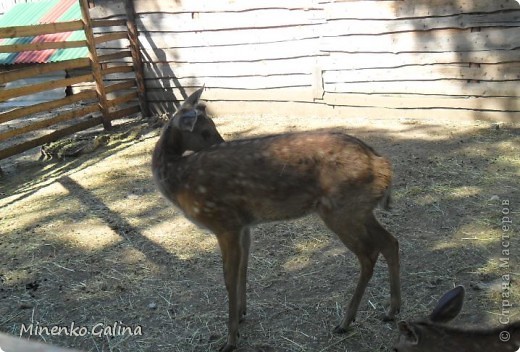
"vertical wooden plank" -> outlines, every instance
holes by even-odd
[[[138,33],[135,21],[135,10],[133,0],[125,0],[125,5],[127,20],[126,21],[130,46],[131,54],[133,62],[137,85],[138,99],[143,117],[151,116],[150,114],[146,98],[146,89],[144,81],[144,73],[140,50],[139,48]]]
[[[81,8],[83,25],[89,51],[89,60],[90,58],[92,72],[95,80],[98,102],[102,116],[103,125],[105,129],[110,129],[111,125],[105,87],[100,63],[98,58],[93,31],[92,23],[89,12],[89,5],[88,0],[80,0],[80,6]]]
[[[312,77],[312,82],[313,98],[316,100],[322,100],[324,95],[324,90],[323,77],[322,75],[323,71],[321,67],[319,65],[318,60],[316,60],[316,64],[313,68]]]

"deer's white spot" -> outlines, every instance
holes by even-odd
[[[192,209],[194,213],[195,215],[196,213],[196,215],[200,213],[200,209],[196,206],[195,205]]]
[[[198,186],[198,189],[199,193],[203,194],[207,193],[207,188],[203,186]]]

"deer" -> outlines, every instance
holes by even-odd
[[[462,309],[465,292],[464,286],[457,286],[442,296],[428,318],[411,322],[403,321],[398,322],[399,336],[398,341],[394,346],[392,351],[397,352],[484,352],[515,352],[520,350],[520,321],[505,324],[499,327],[484,329],[466,329],[445,324],[454,319]]]
[[[401,305],[399,249],[398,240],[378,222],[373,211],[380,204],[384,209],[389,207],[391,195],[392,169],[389,161],[359,139],[340,132],[330,131],[294,132],[225,142],[211,118],[207,116],[205,104],[199,102],[204,86],[189,96],[164,126],[153,152],[152,161],[153,178],[161,194],[183,212],[186,218],[214,233],[221,251],[225,285],[228,296],[228,333],[226,342],[219,350],[228,352],[237,348],[239,326],[246,314],[246,292],[247,272],[251,239],[250,228],[256,224],[297,218],[312,213],[317,213],[329,229],[336,233],[345,246],[356,255],[360,266],[360,276],[344,317],[334,329],[334,333],[344,333],[355,320],[357,311],[379,255],[383,255],[387,263],[390,282],[390,305],[382,320],[393,320]]]

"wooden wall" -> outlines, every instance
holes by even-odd
[[[202,97],[210,102],[214,114],[280,115],[297,115],[318,116],[326,114],[345,116],[479,119],[514,121],[520,118],[520,5],[514,0],[393,0],[388,1],[324,0],[214,0],[210,1],[166,0],[134,0],[143,59],[147,96],[153,112],[173,111],[175,100],[181,100],[195,89],[205,84],[207,89]],[[94,2],[100,18],[115,18],[124,10],[120,1],[98,1]]]

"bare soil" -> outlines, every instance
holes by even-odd
[[[155,190],[150,171],[151,153],[159,131],[150,127],[136,138],[114,140],[90,154],[61,161],[38,161],[39,152],[35,150],[0,162],[3,172],[0,183],[0,331],[58,345],[92,351],[216,351],[226,340],[227,298],[223,282],[220,255],[214,236],[190,223]],[[334,127],[359,137],[392,160],[395,170],[392,212],[377,211],[378,218],[400,241],[402,260],[403,319],[426,316],[442,293],[460,283],[466,287],[466,305],[454,324],[461,326],[499,325],[501,313],[513,320],[520,319],[519,265],[520,243],[518,230],[520,197],[518,180],[520,166],[518,126],[480,122],[442,121],[426,117],[421,120],[316,118],[312,119],[227,117],[214,119],[226,140],[273,133]],[[344,335],[332,334],[354,289],[358,275],[358,260],[313,216],[289,222],[262,225],[254,228],[248,290],[248,317],[241,327],[239,351],[389,351],[398,334],[395,323],[383,323],[380,318],[389,300],[389,286],[385,260],[380,259],[353,327]],[[504,313],[502,307],[506,300],[514,305]],[[54,326],[63,327],[59,333],[46,332]],[[134,129],[140,122],[119,127]]]

